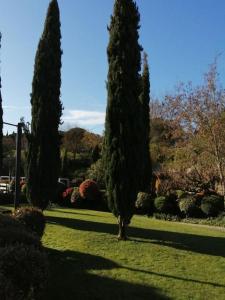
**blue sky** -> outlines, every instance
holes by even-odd
[[[191,81],[195,84],[201,84],[204,73],[208,70],[209,64],[213,62],[215,56],[221,53],[218,63],[222,83],[225,82],[225,0],[136,0],[141,16],[140,42],[149,56],[149,62],[151,70],[151,95],[161,97],[166,93],[173,90],[175,85],[181,81]],[[104,117],[107,97],[105,83],[107,76],[107,63],[106,50],[108,39],[107,24],[109,24],[114,0],[59,0],[61,15],[62,45],[63,55],[61,99],[64,105],[63,124],[64,130],[73,126],[80,126],[95,132],[101,133],[103,129]],[[30,121],[30,97],[34,60],[38,42],[41,35],[49,0],[24,0],[0,0],[0,30],[3,36],[2,40],[1,59],[2,92],[4,111],[4,121],[17,123],[22,115],[26,121]],[[5,130],[13,131],[6,126]]]

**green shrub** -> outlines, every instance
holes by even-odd
[[[11,216],[0,214],[0,299],[11,300],[20,300],[43,299],[42,294],[46,283],[48,271],[48,266],[46,256],[38,236],[32,232],[26,229],[24,225],[16,219]]]
[[[206,216],[210,217],[214,217],[218,215],[218,214],[224,210],[224,201],[223,197],[222,197],[218,195],[209,195],[211,196],[206,196],[202,199],[201,208],[201,209]]]
[[[143,192],[139,192],[137,196],[137,199],[135,205],[136,208],[138,213],[146,214],[151,215],[153,213],[154,203],[154,202],[150,194]]]
[[[192,197],[188,197],[186,198],[182,198],[179,202],[179,208],[181,212],[181,213],[187,217],[201,217],[202,215],[200,207],[197,205],[197,201],[196,198]]]
[[[21,207],[23,208],[18,208],[14,213],[13,215],[15,219],[16,219],[24,225],[29,230],[35,233],[41,238],[43,235],[45,229],[46,221],[42,211],[40,209],[33,207]]]
[[[178,209],[176,201],[174,197],[169,195],[170,196],[162,196],[155,198],[154,203],[155,208],[157,212],[167,214],[171,214],[173,215],[178,213]]]
[[[86,203],[85,199],[82,198],[79,192],[79,188],[75,187],[73,190],[71,197],[71,205],[72,203],[73,207],[78,208],[85,208],[86,204]]]
[[[38,248],[41,248],[41,243],[39,237],[32,232],[27,230],[25,226],[17,220],[11,217],[12,216],[4,215],[0,214],[0,247],[17,244],[33,245]]]
[[[185,191],[181,190],[177,190],[175,191],[178,199],[179,199],[183,198],[187,196],[187,193]]]
[[[17,244],[13,245],[9,245],[6,247],[0,247],[0,299],[11,300],[18,300],[43,299],[43,294],[45,287],[48,274],[48,268],[47,259],[45,253],[39,249],[33,246],[29,246],[24,244]]]
[[[100,188],[105,188],[105,171],[103,161],[104,160],[100,159],[93,163],[87,171],[87,177],[91,179],[92,180],[96,181],[96,182]]]

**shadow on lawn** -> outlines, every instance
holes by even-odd
[[[98,256],[71,251],[59,251],[47,248],[47,251],[50,263],[50,278],[46,296],[46,300],[59,300],[64,299],[68,300],[72,299],[89,300],[111,300],[109,299],[117,300],[128,299],[135,300],[142,299],[169,300],[169,298],[160,294],[160,292],[155,288],[144,286],[110,278],[100,276],[88,273],[89,270],[109,270],[121,267],[115,263],[107,259]]]
[[[211,255],[225,257],[225,238],[219,237],[205,236],[182,233],[165,231],[138,228],[130,226],[128,230],[128,235],[131,241],[143,243],[148,243],[161,245],[175,248],[177,249],[186,250],[198,253]],[[54,223],[74,229],[88,231],[100,232],[102,233],[117,234],[118,229],[117,225],[98,222],[88,221],[76,219],[64,218],[48,216],[46,220],[50,223]]]

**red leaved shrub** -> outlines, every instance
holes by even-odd
[[[82,198],[92,201],[97,201],[100,196],[100,192],[98,187],[95,181],[87,179],[88,180],[86,180],[80,184],[79,189],[79,193]]]
[[[73,192],[73,189],[75,188],[71,187],[69,188],[68,188],[64,191],[62,195],[64,199],[67,198],[69,198],[70,199]]]

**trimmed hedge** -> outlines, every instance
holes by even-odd
[[[4,247],[9,245],[18,244],[24,244],[29,246],[33,245],[38,248],[41,248],[41,243],[39,237],[33,233],[27,230],[25,226],[17,220],[11,217],[12,216],[4,215],[0,214],[0,247]]]
[[[179,201],[179,208],[182,214],[186,216],[187,217],[201,217],[202,215],[202,213],[200,208],[197,204],[197,201],[195,197],[186,197],[188,198],[183,198],[180,200]]]
[[[32,232],[27,230],[23,224],[11,216],[0,214],[0,299],[15,300],[28,300],[32,299],[39,300],[43,299],[43,294],[47,280],[48,274],[48,267],[47,258],[39,238],[37,235]]]
[[[79,188],[77,187],[76,186],[73,190],[71,197],[71,205],[72,203],[73,207],[78,208],[87,208],[87,204],[85,200],[85,199],[82,198],[79,192]]]
[[[100,192],[98,186],[95,181],[88,179],[81,183],[81,185],[79,187],[79,192],[82,198],[92,201],[94,201],[98,200],[100,196]]]
[[[135,203],[135,206],[137,210],[137,213],[146,214],[151,215],[153,213],[154,205],[154,201],[151,196],[150,194],[143,192],[139,192],[137,196],[137,199]]]
[[[46,254],[42,251],[34,246],[30,246],[23,244],[16,244],[12,245],[8,245],[7,247],[0,247],[0,299],[15,300],[28,300],[32,299],[39,300],[43,299],[43,293],[45,289],[46,281],[48,276],[47,259]]]
[[[201,209],[206,216],[209,217],[215,217],[221,212],[224,210],[224,201],[223,197],[222,197],[218,195],[209,195],[211,196],[206,196],[202,199],[201,208]]]
[[[27,229],[36,234],[41,238],[43,236],[45,228],[46,222],[45,218],[42,211],[40,209],[33,207],[22,207],[24,208],[19,208],[14,212],[13,217],[23,224]]]
[[[178,212],[178,207],[175,196],[174,195],[168,196],[162,196],[155,198],[154,203],[155,208],[157,212],[161,213],[168,214],[176,215]]]

